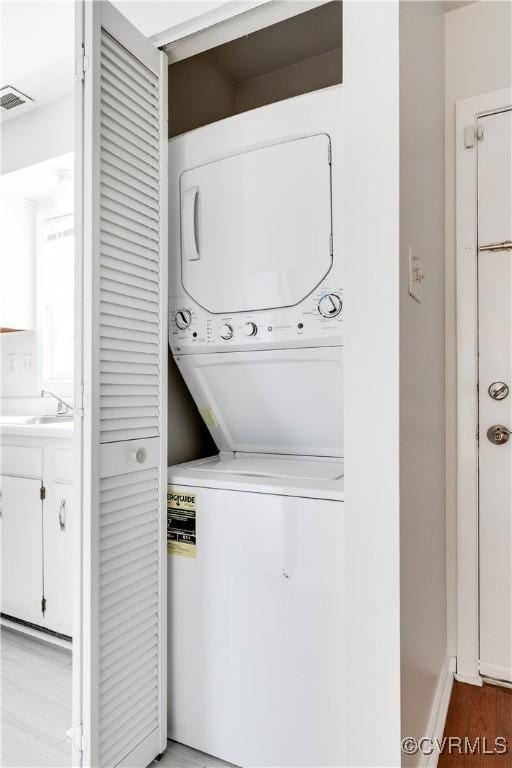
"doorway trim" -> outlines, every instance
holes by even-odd
[[[512,108],[512,87],[457,101],[456,108],[456,318],[457,342],[457,594],[456,598],[457,654],[457,680],[482,686],[483,681],[479,671],[479,589],[478,416],[477,237],[477,142],[476,121],[480,117]],[[471,135],[465,142],[465,128],[475,126],[473,146],[465,146],[471,143]]]

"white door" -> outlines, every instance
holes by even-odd
[[[479,522],[480,582],[480,671],[483,675],[512,682],[512,435],[508,435],[512,425],[512,111],[505,111],[478,119],[483,133],[478,143],[478,229],[479,385],[479,468],[480,518]]]
[[[42,600],[43,596],[43,537],[42,526],[43,504],[41,497],[42,481],[35,479],[2,475],[0,479],[1,485],[0,529],[1,535],[1,612],[8,616],[39,625],[43,624]]]
[[[81,261],[78,309],[82,357],[77,363],[84,401],[82,433],[82,610],[78,642],[73,645],[80,658],[81,686],[81,724],[83,728],[83,765],[104,767],[148,765],[166,747],[166,578],[165,527],[167,355],[166,325],[167,257],[164,187],[166,183],[167,57],[156,49],[106,1],[83,3],[77,38],[83,45],[85,73],[78,94],[79,158],[84,160],[78,190],[79,244]]]

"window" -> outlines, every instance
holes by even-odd
[[[56,390],[60,394],[70,394],[73,389],[74,307],[74,219],[72,215],[42,220],[42,239],[38,273],[38,281],[39,327],[42,351],[42,373],[43,387]]]

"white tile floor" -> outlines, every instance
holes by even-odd
[[[70,743],[65,734],[71,724],[71,652],[2,627],[0,634],[1,683],[0,688],[0,765],[4,768],[68,768],[71,764]],[[151,768],[232,768],[229,764],[180,744],[169,742],[168,748],[159,762],[154,762]]]

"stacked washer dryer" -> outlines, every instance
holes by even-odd
[[[342,295],[340,214],[342,87],[333,87],[246,113],[185,134],[169,141],[170,201],[170,345],[175,361],[220,452],[212,457],[169,468],[169,585],[169,737],[241,766],[339,766],[343,764],[344,724],[343,498]]]

